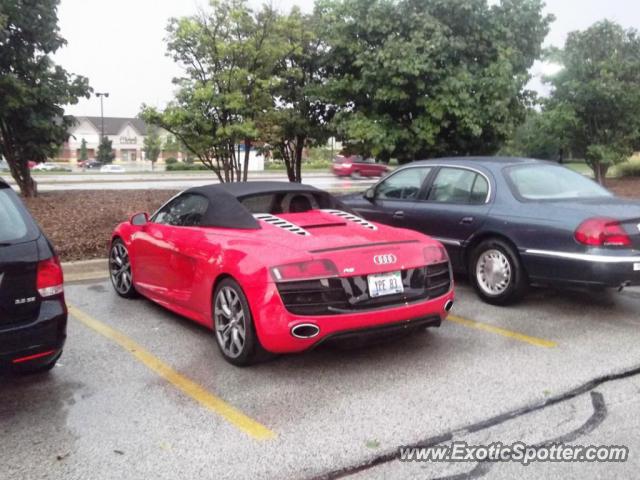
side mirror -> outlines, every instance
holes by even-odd
[[[373,203],[374,199],[375,201],[376,194],[375,190],[373,187],[368,189],[364,192],[364,198],[369,201]]]
[[[147,213],[143,212],[144,213],[138,213],[132,216],[130,220],[130,223],[135,226],[142,226],[148,223],[149,219],[149,217]]]

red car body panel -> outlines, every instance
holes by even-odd
[[[375,230],[325,211],[312,210],[302,213],[281,214],[277,216],[306,230],[310,234],[301,236],[263,221],[257,230],[208,227],[180,227],[148,223],[139,227],[125,221],[114,230],[113,237],[122,239],[130,252],[134,287],[144,296],[174,312],[187,317],[209,328],[213,328],[212,299],[217,280],[230,276],[240,284],[248,300],[259,340],[265,349],[274,353],[295,352],[307,349],[327,337],[336,333],[396,323],[427,316],[446,317],[445,305],[454,299],[453,280],[448,291],[438,298],[351,313],[305,316],[292,313],[285,306],[271,271],[275,266],[317,259],[329,259],[336,265],[339,277],[380,273],[425,266],[424,248],[429,246],[442,247],[438,242],[417,232],[375,224]],[[315,338],[295,338],[290,329],[299,323],[313,323],[321,329]],[[392,253],[397,261],[391,265],[376,265],[373,256]]]
[[[348,176],[357,175],[365,177],[380,177],[387,173],[389,169],[386,165],[378,163],[364,161],[359,157],[351,156],[353,157],[337,157],[332,166],[332,172],[338,176]]]

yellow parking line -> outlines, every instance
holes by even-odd
[[[128,337],[122,333],[93,318],[84,312],[73,306],[69,305],[70,314],[83,324],[118,344],[130,353],[139,361],[174,386],[179,390],[193,399],[209,410],[219,415],[236,427],[255,439],[260,440],[266,440],[275,438],[276,434],[263,425],[252,419],[190,379],[180,374]]]
[[[555,342],[531,336],[483,323],[467,319],[453,315],[448,315],[447,320],[467,327],[474,328],[492,333],[540,347],[553,348],[559,345]]]

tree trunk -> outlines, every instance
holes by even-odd
[[[302,179],[301,169],[302,155],[304,149],[304,145],[306,138],[302,135],[298,135],[296,138],[295,155],[295,159],[294,157],[295,164],[294,168],[295,172],[295,182],[301,183]]]
[[[244,142],[244,149],[245,147],[244,158],[243,177],[242,181],[245,182],[248,180],[248,172],[250,153],[251,144],[252,144],[251,140],[252,139],[246,138]]]
[[[28,161],[23,162],[15,157],[12,152],[5,148],[5,156],[11,172],[12,176],[20,188],[21,193],[24,198],[37,197],[37,182],[33,179],[28,165]]]
[[[607,164],[603,164],[600,162],[596,162],[593,166],[594,173],[596,181],[601,185],[605,185],[606,177],[609,167]]]
[[[279,143],[279,147],[282,158],[284,162],[287,173],[288,178],[290,182],[295,182],[296,175],[295,177],[294,161],[291,155],[291,149],[289,145],[288,141],[284,140]]]

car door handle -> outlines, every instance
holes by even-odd
[[[473,223],[474,221],[474,217],[464,217],[460,220],[460,224],[465,225],[469,225]]]
[[[403,219],[405,215],[404,212],[404,211],[399,210],[394,212],[393,217],[395,219]]]

